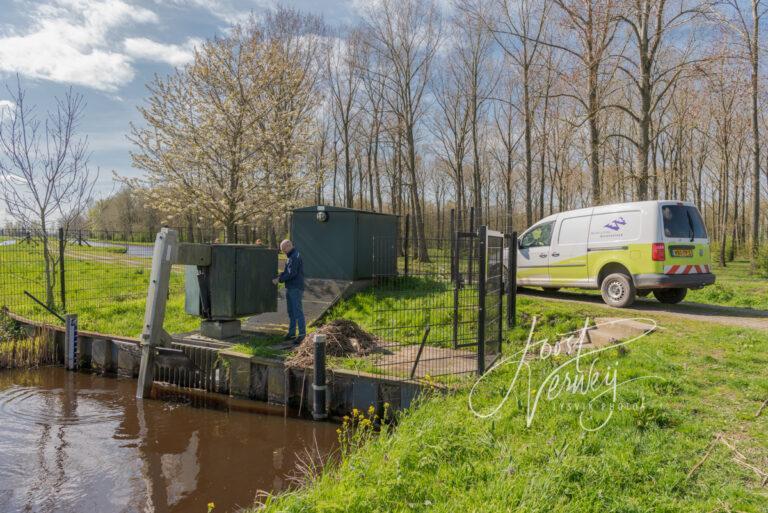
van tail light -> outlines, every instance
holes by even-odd
[[[652,261],[665,261],[665,243],[652,243]]]

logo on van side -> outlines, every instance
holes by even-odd
[[[609,223],[603,226],[614,231],[616,231],[620,230],[621,226],[623,226],[627,224],[626,220],[622,217],[618,217]]]

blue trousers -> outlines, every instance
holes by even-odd
[[[287,309],[289,320],[288,336],[295,336],[297,326],[298,324],[298,336],[306,336],[306,327],[302,303],[303,289],[285,288]]]

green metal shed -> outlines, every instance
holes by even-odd
[[[303,257],[305,277],[310,278],[356,280],[373,278],[374,272],[374,244],[376,244],[377,259],[375,275],[392,274],[396,271],[396,254],[393,249],[398,235],[398,216],[340,207],[318,205],[294,209],[291,224],[291,238]]]

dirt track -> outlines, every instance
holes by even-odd
[[[630,312],[647,315],[651,313],[656,314],[660,317],[672,317],[695,321],[701,321],[725,325],[768,330],[768,311],[734,307],[710,305],[685,301],[676,305],[664,305],[652,299],[644,298],[639,298],[631,307],[622,309],[621,311]],[[586,304],[600,305],[608,309],[599,295],[584,294],[573,292],[555,292],[549,293],[538,290],[520,287],[518,292],[525,295],[559,301]]]

